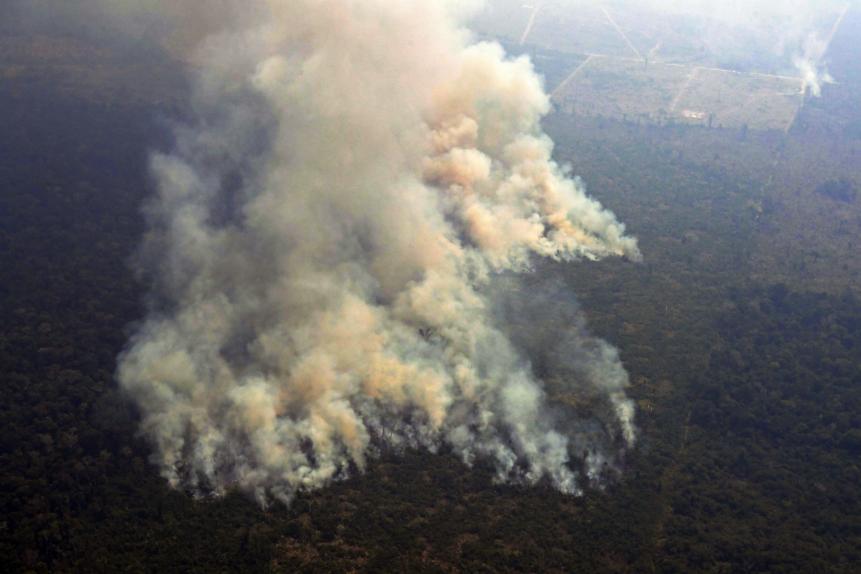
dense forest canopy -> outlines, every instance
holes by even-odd
[[[805,105],[789,133],[668,125],[555,113],[544,121],[556,144],[556,160],[572,164],[593,195],[620,216],[640,242],[644,263],[613,260],[592,264],[546,264],[579,298],[593,332],[616,345],[631,376],[640,439],[613,480],[578,497],[563,495],[544,482],[532,487],[496,484],[492,465],[480,462],[469,471],[452,452],[382,451],[363,473],[264,510],[243,492],[229,491],[223,498],[203,497],[169,487],[152,464],[153,447],[139,433],[140,413],[116,385],[116,360],[144,313],[146,292],[130,265],[145,229],[141,206],[153,191],[147,163],[150,151],[172,146],[171,124],[189,112],[181,106],[184,84],[170,67],[154,63],[138,70],[159,79],[142,86],[119,82],[110,90],[97,89],[108,78],[124,74],[125,63],[106,56],[86,73],[98,49],[85,39],[52,39],[11,37],[0,42],[0,252],[0,555],[8,572],[270,571],[569,572],[857,572],[861,563],[861,341],[861,204],[856,200],[861,138],[861,62],[856,48],[861,13],[850,11],[830,51],[831,71],[841,81]],[[565,402],[564,384],[551,378],[543,382],[552,400]]]
[[[837,201],[841,201],[847,203],[853,203],[857,197],[857,190],[851,181],[845,178],[834,180],[830,180],[825,182],[816,188],[816,192],[824,196]]]

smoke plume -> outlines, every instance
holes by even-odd
[[[177,130],[175,150],[152,158],[158,192],[147,208],[150,225],[141,254],[141,268],[153,284],[150,311],[119,360],[118,380],[141,409],[143,430],[155,445],[155,461],[172,485],[215,494],[236,487],[254,494],[263,505],[362,470],[379,448],[449,448],[468,464],[480,457],[493,462],[498,480],[532,484],[546,479],[563,492],[575,493],[635,440],[632,402],[624,395],[628,380],[615,348],[589,335],[567,289],[523,284],[540,259],[559,262],[617,256],[640,259],[637,245],[617,220],[551,159],[552,144],[538,124],[550,105],[527,59],[508,60],[497,44],[473,43],[458,23],[465,9],[447,1],[373,0],[257,0],[229,5],[193,49],[198,77],[193,121]],[[595,408],[553,409],[538,374],[561,381],[561,392]]]

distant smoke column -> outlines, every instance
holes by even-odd
[[[193,54],[200,73],[194,101],[196,122],[177,131],[176,151],[152,159],[159,191],[148,207],[150,223],[140,263],[154,284],[151,310],[120,359],[119,381],[141,408],[144,431],[155,444],[155,459],[170,484],[216,494],[234,486],[253,493],[263,505],[274,498],[288,503],[295,491],[319,487],[364,466],[376,447],[451,447],[467,464],[482,456],[494,462],[499,480],[534,483],[545,477],[563,492],[580,490],[568,453],[599,452],[634,441],[633,408],[624,394],[627,377],[587,385],[604,391],[617,416],[607,438],[586,440],[562,431],[549,414],[542,385],[498,324],[485,293],[501,272],[527,272],[536,255],[561,261],[616,255],[638,260],[640,251],[619,222],[551,160],[552,144],[538,124],[550,105],[527,59],[507,60],[496,44],[469,45],[446,2],[374,0],[260,0],[242,5],[241,18],[225,18]],[[624,374],[614,350],[596,357]]]
[[[827,50],[829,40],[823,40],[814,34],[810,34],[803,43],[803,55],[796,55],[793,59],[793,64],[800,75],[802,80],[802,93],[815,97],[821,97],[823,85],[834,83],[834,79],[821,63],[822,58]]]

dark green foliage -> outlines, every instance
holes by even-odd
[[[746,553],[756,557],[757,570],[797,570],[799,563],[822,569],[851,571],[861,558],[861,497],[854,486],[861,481],[856,442],[861,423],[861,335],[857,326],[861,318],[861,302],[853,293],[842,297],[789,293],[781,286],[735,293],[732,306],[716,321],[721,343],[711,352],[709,367],[694,387],[688,433],[693,437],[681,464],[682,484],[672,500],[675,515],[668,525],[670,537],[683,538],[692,524],[709,525],[703,539],[725,561]],[[688,554],[671,558],[692,566]],[[789,532],[793,532],[794,544],[786,544]]]
[[[818,186],[815,191],[817,193],[834,200],[846,203],[853,203],[856,199],[857,195],[857,191],[852,182],[845,178],[830,180]]]
[[[242,493],[202,501],[168,488],[148,460],[151,448],[137,436],[137,414],[115,387],[113,371],[131,322],[141,318],[143,292],[126,264],[144,230],[138,208],[147,195],[146,150],[165,143],[165,134],[150,120],[172,111],[120,104],[110,107],[52,94],[45,84],[0,83],[0,286],[0,570],[14,572],[338,572],[858,572],[861,559],[861,303],[851,255],[858,228],[857,205],[844,204],[846,219],[816,228],[813,241],[786,242],[787,213],[806,219],[822,201],[812,183],[852,175],[852,149],[833,151],[834,142],[751,133],[740,143],[736,133],[678,127],[657,128],[556,117],[549,121],[560,159],[572,162],[595,196],[616,212],[640,240],[646,262],[551,265],[541,271],[561,274],[574,287],[595,332],[618,345],[631,374],[641,436],[618,481],[578,498],[561,496],[544,485],[530,489],[493,484],[491,469],[480,464],[470,470],[448,453],[385,453],[363,473],[324,490],[299,496],[290,508],[260,509]],[[789,167],[817,154],[851,159],[822,165],[822,173]],[[783,265],[771,265],[761,254],[777,254]]]

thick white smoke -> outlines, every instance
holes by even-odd
[[[253,493],[260,501],[289,500],[297,490],[316,488],[363,466],[377,447],[449,447],[468,463],[480,456],[493,460],[500,480],[533,483],[545,478],[565,493],[579,491],[579,465],[591,476],[600,475],[602,462],[634,443],[633,405],[625,395],[627,376],[614,348],[587,335],[577,313],[568,325],[546,325],[565,340],[566,392],[601,398],[612,416],[580,414],[577,420],[551,415],[543,387],[529,364],[531,347],[509,336],[511,323],[496,305],[495,282],[531,270],[535,256],[558,261],[641,255],[622,225],[551,159],[552,144],[538,125],[550,104],[527,59],[508,60],[496,44],[472,44],[457,24],[454,4],[411,0],[255,0],[226,15],[194,52],[200,78],[194,101],[196,121],[178,131],[176,150],[152,160],[159,192],[148,208],[151,223],[141,261],[155,284],[151,310],[120,359],[119,381],[141,408],[144,431],[155,443],[157,462],[171,484],[217,494],[233,486]],[[526,327],[540,334],[542,316]]]

